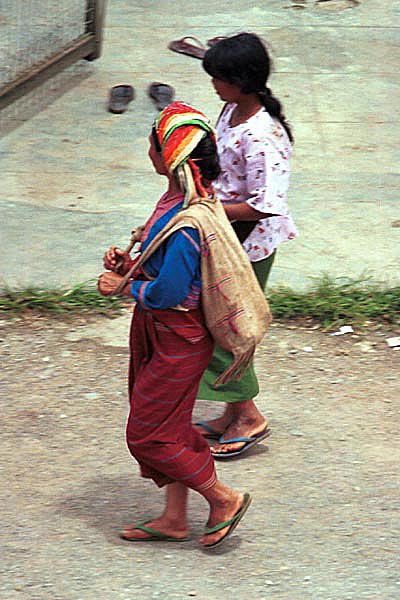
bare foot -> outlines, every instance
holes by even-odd
[[[264,431],[268,427],[268,423],[261,414],[258,418],[240,417],[232,423],[226,430],[222,436],[227,440],[239,437],[252,437]],[[217,443],[211,447],[211,451],[215,454],[222,454],[239,450],[244,447],[245,442],[235,442],[233,443]]]
[[[207,527],[211,528],[235,516],[243,504],[244,495],[231,489],[230,493],[225,500],[214,504],[210,511],[209,519],[207,523]],[[212,534],[206,534],[201,538],[200,543],[204,546],[212,545],[224,537],[229,529],[229,526],[228,526]]]
[[[183,539],[187,537],[189,532],[186,527],[182,527],[182,523],[173,522],[162,517],[160,517],[153,520],[146,521],[144,525],[164,535],[178,539]],[[136,528],[137,523],[126,526],[123,530],[121,534],[122,537],[129,540],[144,540],[153,536],[149,533]]]

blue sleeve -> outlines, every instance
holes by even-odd
[[[180,304],[189,294],[191,283],[198,277],[200,270],[200,241],[197,229],[191,228],[183,228],[174,233],[167,240],[162,264],[158,274],[153,281],[133,281],[130,292],[142,308],[157,309],[166,309]]]

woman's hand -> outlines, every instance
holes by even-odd
[[[115,295],[115,291],[121,282],[123,277],[113,272],[106,272],[100,275],[97,286],[99,292],[104,296],[111,296]],[[131,297],[130,288],[130,283],[127,283],[123,289],[119,294],[120,295]]]
[[[119,273],[119,274],[123,275],[128,272],[133,262],[128,252],[122,250],[115,246],[112,246],[105,254],[103,258],[103,262],[104,268],[110,271]]]
[[[141,241],[142,236],[145,228],[144,224],[143,226],[136,227],[131,233],[131,241],[132,245],[133,245]]]

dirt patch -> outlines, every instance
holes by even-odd
[[[2,319],[0,329],[1,342],[2,472],[0,515],[4,527],[0,595],[3,599],[56,600],[116,600],[121,598],[213,600],[233,593],[239,598],[299,600],[304,598],[389,599],[398,598],[398,522],[399,452],[398,429],[400,388],[399,369],[400,351],[390,348],[385,339],[399,335],[400,331],[371,325],[364,333],[336,336],[302,325],[273,324],[257,354],[256,361],[261,387],[258,404],[269,420],[273,436],[240,460],[217,463],[222,481],[252,492],[255,500],[246,520],[218,554],[218,562],[198,548],[198,540],[207,517],[206,504],[194,494],[190,498],[190,523],[193,539],[178,549],[164,544],[131,546],[118,538],[118,530],[124,523],[158,513],[163,495],[151,482],[142,481],[125,447],[124,428],[127,414],[126,377],[128,358],[127,340],[129,313],[116,320],[90,317]],[[216,404],[199,402],[195,414],[204,418],[222,410]],[[157,560],[157,579],[152,575]],[[115,340],[110,333],[115,326]]]

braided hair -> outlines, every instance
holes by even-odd
[[[293,135],[284,115],[281,103],[272,93],[267,84],[272,65],[267,49],[259,37],[252,33],[242,33],[223,39],[208,49],[203,60],[203,67],[210,76],[238,86],[243,94],[257,94],[261,103],[272,117],[280,121],[286,132],[291,142],[293,142]]]
[[[219,175],[221,171],[215,141],[207,133],[192,152],[190,156],[196,163],[203,178],[209,182],[214,181]]]

